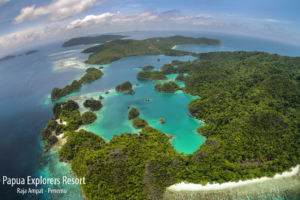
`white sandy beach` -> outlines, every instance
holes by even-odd
[[[299,171],[300,166],[298,164],[297,166],[292,168],[291,171],[287,171],[282,173],[283,174],[277,174],[273,177],[272,178],[268,177],[265,177],[248,180],[244,181],[234,182],[228,182],[220,184],[218,183],[212,183],[214,184],[209,183],[205,185],[180,182],[182,183],[175,184],[169,187],[168,186],[168,190],[175,191],[196,191],[215,190],[226,189],[234,187],[236,187],[249,184],[258,183],[271,180],[285,178],[290,177],[296,175]]]

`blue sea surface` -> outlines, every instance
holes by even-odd
[[[0,132],[1,136],[0,145],[0,180],[2,176],[15,177],[25,177],[29,176],[49,178],[65,176],[74,177],[69,165],[58,161],[55,149],[46,153],[42,152],[43,143],[40,137],[40,133],[52,116],[52,104],[48,97],[53,87],[62,87],[84,74],[84,70],[91,66],[84,63],[88,56],[79,52],[87,46],[82,46],[66,48],[61,47],[62,42],[47,45],[38,47],[39,52],[29,55],[17,56],[16,58],[0,62]],[[140,86],[135,87],[136,94],[131,96],[113,93],[103,100],[104,108],[98,112],[99,118],[95,123],[84,128],[93,131],[108,140],[115,134],[135,131],[127,119],[128,105],[137,107],[141,113],[141,117],[145,119],[156,128],[174,136],[171,142],[178,151],[186,153],[193,153],[202,143],[205,139],[195,132],[200,122],[188,116],[186,105],[195,97],[181,93],[169,94],[160,93],[153,90],[155,82],[140,82],[135,77],[139,71],[138,66],[152,65],[158,68],[174,59],[189,60],[194,59],[188,56],[182,57],[173,57],[161,55],[153,56],[140,56],[125,58],[114,62],[104,67],[104,77],[84,87],[70,96],[81,95],[89,95],[94,96],[101,92],[114,88],[118,84],[128,80],[135,84],[139,82]],[[221,40],[222,46],[213,46],[185,45],[177,46],[176,49],[198,52],[247,50],[248,51],[263,51],[283,55],[300,56],[300,47],[261,39],[240,36],[210,33],[160,32],[133,32],[127,34],[134,38],[141,39],[154,36],[182,35],[198,37],[202,36],[216,38]],[[64,199],[83,199],[79,186],[71,186],[61,185],[57,187],[69,190],[67,194],[47,194],[48,185],[44,186],[44,195],[22,195],[15,193],[18,188],[0,184],[0,199]],[[162,125],[158,120],[162,117],[166,119],[166,123]],[[295,197],[287,197],[286,199],[300,198],[300,193]],[[145,97],[150,98],[150,102],[144,102]],[[156,58],[160,58],[159,63]],[[20,186],[26,188],[29,186]]]

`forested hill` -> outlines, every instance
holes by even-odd
[[[120,39],[125,37],[127,36],[117,35],[100,35],[98,36],[91,36],[83,37],[73,38],[69,40],[63,44],[63,47],[66,47],[80,45],[85,45],[92,44],[103,43],[111,40]]]
[[[171,48],[176,45],[189,44],[212,45],[221,45],[221,42],[219,40],[206,38],[195,38],[179,36],[174,36],[163,38],[161,37],[157,38],[153,38],[142,40],[134,40],[130,39],[122,40],[114,40],[103,44],[88,48],[83,51],[85,53],[92,53],[86,63],[93,64],[107,64],[124,57],[130,56],[156,54],[161,54],[179,56],[189,54],[193,55],[193,53],[175,50]]]

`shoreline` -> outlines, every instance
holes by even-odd
[[[220,184],[221,183],[209,183],[205,185],[189,183],[182,182],[177,184],[172,185],[167,188],[167,190],[178,192],[183,191],[206,191],[221,190],[233,188],[247,185],[251,184],[260,183],[273,180],[286,178],[294,176],[298,174],[299,173],[300,165],[291,168],[291,171],[286,171],[281,174],[277,173],[274,177],[264,177],[247,180],[243,181],[241,180],[238,182],[228,182]]]

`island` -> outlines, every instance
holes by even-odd
[[[176,82],[172,81],[168,82],[166,82],[162,84],[161,83],[157,83],[155,86],[155,90],[159,91],[160,92],[169,93],[173,93],[180,89],[180,88]]]
[[[137,74],[137,79],[144,80],[167,80],[167,78],[162,72],[158,71],[142,71]]]
[[[88,48],[83,51],[83,53],[93,53],[88,57],[87,63],[92,64],[107,64],[122,58],[130,56],[145,55],[162,54],[174,56],[195,55],[195,53],[188,52],[171,49],[174,45],[190,44],[209,45],[221,45],[221,42],[219,40],[201,37],[202,38],[197,38],[178,36],[172,36],[170,37],[162,38],[162,37],[146,39],[145,40],[119,39],[104,43],[104,44]]]
[[[128,115],[128,119],[131,120],[139,116],[140,113],[139,113],[138,109],[137,109],[133,107],[132,107],[129,112]]]
[[[91,111],[96,111],[100,110],[103,106],[101,102],[101,101],[96,100],[92,98],[90,99],[85,100],[84,104],[83,102],[84,107],[89,108],[90,108]]]
[[[228,183],[263,177],[272,177],[276,174],[284,172],[300,164],[300,122],[300,86],[299,57],[290,57],[260,52],[251,52],[237,51],[235,52],[217,52],[193,54],[200,59],[193,62],[177,62],[176,73],[188,73],[184,80],[185,85],[182,89],[186,93],[197,96],[186,108],[195,119],[204,120],[206,125],[198,127],[198,132],[206,137],[206,142],[193,154],[187,155],[177,152],[170,143],[168,135],[154,128],[145,120],[137,117],[132,120],[133,128],[140,129],[138,133],[124,133],[114,136],[108,143],[101,137],[85,130],[78,130],[82,123],[82,117],[78,110],[78,104],[70,100],[65,102],[56,103],[53,109],[54,119],[50,120],[46,128],[42,133],[42,137],[46,139],[46,145],[54,143],[57,132],[67,135],[66,142],[59,151],[60,160],[69,162],[73,171],[78,178],[85,177],[87,181],[85,185],[81,185],[82,193],[86,199],[106,199],[111,197],[115,199],[171,199],[165,195],[167,187],[183,182],[205,185]],[[151,80],[154,73],[160,77],[167,77],[160,71],[141,71],[137,77]],[[117,40],[116,47],[128,44],[128,48],[141,43],[130,40]],[[101,59],[94,61],[101,62],[114,56],[113,51],[104,51],[108,54],[104,60],[103,53],[99,54]],[[126,54],[116,55],[117,60]]]
[[[97,115],[94,113],[90,111],[86,112],[84,112],[81,117],[82,117],[82,123],[85,124],[90,124],[94,122],[97,118]]]
[[[26,52],[25,55],[28,55],[33,54],[38,52],[38,50],[30,50]]]
[[[153,66],[147,65],[149,66],[138,67],[144,71],[150,71],[156,68]]]
[[[116,86],[115,89],[117,92],[121,92],[125,94],[135,94],[135,92],[132,88],[132,84],[128,81],[125,82]]]
[[[67,47],[79,45],[86,45],[93,44],[102,43],[113,40],[118,39],[120,39],[125,37],[127,36],[119,35],[100,35],[98,36],[91,36],[81,37],[73,38],[63,43],[62,47]]]
[[[0,62],[3,61],[15,58],[17,56],[13,55],[10,55],[0,58]]]
[[[79,89],[80,89],[83,84],[89,83],[102,77],[103,76],[103,72],[101,70],[94,68],[89,68],[85,71],[87,72],[79,79],[81,80],[75,80],[69,85],[68,85],[61,89],[56,87],[52,89],[51,94],[51,100],[54,101],[75,91]]]
[[[141,118],[134,118],[132,121],[132,126],[137,129],[141,129],[147,127],[145,126],[149,126],[148,125],[147,121]]]

